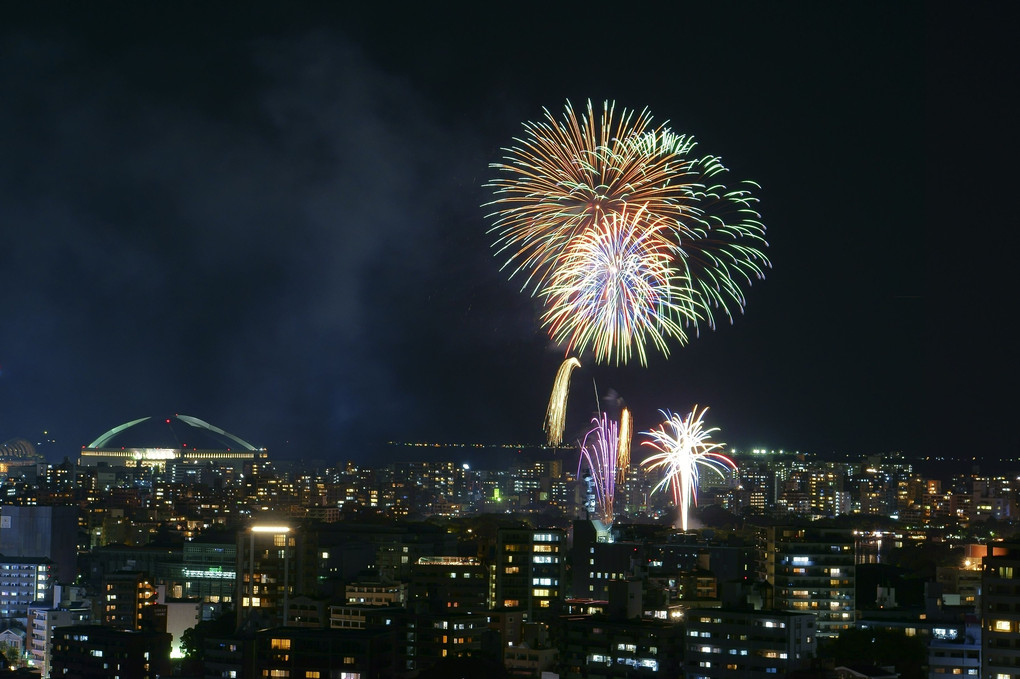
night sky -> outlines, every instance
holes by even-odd
[[[1017,457],[1013,264],[1015,123],[1007,109],[1018,75],[1003,18],[979,7],[963,18],[928,3],[663,3],[654,5],[512,4],[453,12],[431,3],[408,13],[401,3],[377,9],[282,3],[5,4],[0,16],[0,440],[27,437],[52,460],[71,455],[106,430],[131,418],[179,413],[200,417],[283,458],[370,459],[381,441],[541,442],[546,400],[564,349],[551,345],[538,324],[538,304],[503,274],[486,232],[489,168],[527,121],[589,99],[651,111],[656,120],[698,138],[701,152],[720,155],[734,179],[755,179],[774,269],[747,291],[746,313],[645,366],[585,366],[574,373],[567,438],[583,430],[599,397],[614,389],[632,409],[639,430],[658,424],[658,410],[710,406],[709,422],[731,446],[861,454],[898,450],[917,455]]]

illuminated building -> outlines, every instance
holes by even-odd
[[[171,635],[165,632],[121,630],[97,625],[75,625],[54,629],[51,677],[130,677],[134,679],[153,679],[170,676],[170,653]]]
[[[979,677],[981,669],[981,633],[979,624],[969,622],[964,625],[933,627],[932,636],[928,643],[928,655],[929,679],[957,679],[962,676],[969,677]]]
[[[12,479],[25,478],[31,481],[36,479],[39,468],[45,465],[45,459],[28,440],[21,439],[14,439],[0,444],[0,479]]]
[[[397,632],[391,627],[364,629],[317,629],[286,627],[278,627],[256,631],[254,643],[254,665],[250,674],[239,674],[235,676],[267,677],[367,679],[371,677],[395,677]]]
[[[419,558],[417,563],[412,566],[409,590],[409,603],[412,610],[438,613],[446,609],[456,609],[462,612],[483,612],[489,610],[492,595],[491,586],[492,580],[490,568],[473,557],[437,556]]]
[[[623,581],[636,575],[636,568],[647,561],[643,544],[635,542],[617,542],[611,541],[608,529],[601,521],[580,519],[573,522],[573,534],[572,557],[574,566],[572,576],[572,593],[574,597],[586,599],[607,599],[610,584],[617,581]]]
[[[828,528],[776,526],[767,528],[766,565],[766,579],[773,589],[775,610],[803,613],[813,613],[817,618],[817,636],[822,637],[836,637],[841,630],[852,628],[855,623],[855,574],[856,554],[854,536],[851,530]]]
[[[54,586],[54,607],[34,605],[28,608],[27,626],[30,636],[27,649],[32,666],[40,671],[42,677],[48,677],[52,650],[53,632],[55,628],[73,625],[87,624],[91,622],[91,606],[84,598],[84,588]]]
[[[185,476],[188,467],[202,467],[210,465],[240,470],[247,466],[263,463],[268,456],[265,450],[256,448],[242,439],[197,418],[183,414],[165,418],[145,417],[127,422],[111,429],[82,449],[79,458],[79,466],[94,467],[104,462],[111,467],[132,467],[152,470],[162,474],[169,470]]]
[[[161,591],[151,583],[147,574],[142,572],[111,573],[104,578],[102,623],[107,626],[128,630],[139,630],[143,628],[143,619],[146,608],[162,602]]]
[[[402,656],[404,666],[409,670],[423,670],[431,667],[444,658],[477,655],[482,649],[482,638],[487,634],[491,620],[489,616],[476,613],[461,612],[454,609],[449,609],[441,613],[426,613],[415,615],[407,622],[407,635],[408,645],[406,656]]]
[[[0,508],[0,553],[6,557],[45,557],[51,560],[54,566],[52,576],[57,581],[70,584],[77,575],[77,556],[78,508],[73,506],[27,506],[5,505]]]
[[[345,597],[348,604],[363,606],[375,606],[380,607],[403,606],[407,599],[407,585],[403,583],[388,583],[364,581],[357,581],[345,585]]]
[[[561,529],[502,528],[498,530],[496,552],[496,576],[495,608],[520,608],[526,610],[530,620],[554,612],[557,603],[564,599],[566,547],[566,535]]]
[[[35,602],[50,599],[54,585],[52,561],[44,557],[13,557],[0,555],[0,619],[26,618],[29,606]]]
[[[183,595],[188,598],[196,597],[207,603],[230,603],[234,600],[236,585],[236,542],[207,541],[200,537],[183,543]]]
[[[236,544],[237,622],[238,628],[247,623],[260,627],[275,624],[285,625],[287,610],[291,596],[313,594],[317,583],[317,566],[315,536],[294,526],[274,521],[250,525],[247,530],[239,531]]]
[[[982,622],[981,641],[982,670],[980,675],[986,679],[1020,679],[1020,604],[1020,551],[1020,547],[1012,545],[1006,555],[984,556],[982,563],[981,618]]]
[[[816,650],[815,616],[808,614],[722,609],[691,609],[686,615],[686,677],[693,679],[711,679],[738,676],[747,678],[785,676],[796,670],[808,668]]]
[[[599,620],[587,618],[567,618],[562,621],[563,651],[560,662],[562,679],[581,679],[587,677],[623,678],[636,677],[681,677],[684,640],[684,626],[668,622],[627,620]]]

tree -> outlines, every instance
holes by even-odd
[[[216,619],[200,622],[195,626],[184,631],[181,637],[181,649],[186,659],[190,661],[199,661],[204,659],[205,643],[207,638],[212,637],[229,635],[234,632],[235,614],[232,609],[225,609],[221,615]]]
[[[880,666],[894,665],[902,679],[924,679],[926,675],[924,668],[927,662],[927,647],[924,641],[915,636],[908,636],[902,632],[889,630],[857,629],[849,629],[841,632],[838,638],[820,644],[818,654],[819,658],[832,658],[837,665],[849,665],[872,664]]]

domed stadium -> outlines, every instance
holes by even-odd
[[[34,469],[41,464],[45,464],[45,459],[28,440],[18,438],[0,444],[0,478],[4,478],[10,475],[19,476],[31,469],[34,476]]]
[[[245,464],[265,459],[267,455],[264,449],[257,448],[244,440],[198,418],[180,414],[169,417],[143,417],[114,427],[83,448],[78,463],[84,466],[96,466],[101,463],[123,467],[156,467],[162,470],[168,464],[204,465],[212,463],[218,466],[240,467]]]

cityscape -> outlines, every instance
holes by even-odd
[[[59,679],[681,679],[784,677],[795,679],[1020,679],[1020,446],[1010,238],[1014,112],[1004,84],[1018,80],[1009,23],[991,6],[961,11],[922,1],[858,3],[479,4],[54,2],[0,8],[0,585],[0,676]]]
[[[725,473],[703,477],[686,531],[671,493],[654,491],[661,473],[635,462],[619,470],[610,513],[592,488],[591,469],[570,446],[507,446],[516,460],[507,467],[487,468],[447,460],[421,461],[417,445],[393,445],[393,462],[315,467],[284,461],[195,416],[137,419],[114,427],[61,464],[45,462],[30,441],[12,440],[0,447],[0,619],[0,647],[14,677],[341,677],[345,679],[498,676],[543,679],[558,677],[1009,677],[1020,667],[1016,572],[1020,564],[1016,533],[1018,473],[922,473],[923,463],[895,452],[839,461],[777,450],[732,451]]]

